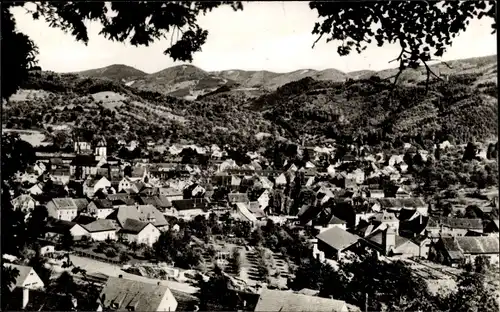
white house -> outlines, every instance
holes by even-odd
[[[287,180],[285,175],[286,174],[282,173],[276,178],[275,183],[277,185],[285,185],[287,184]]]
[[[161,233],[159,229],[149,222],[143,222],[138,220],[132,219],[127,219],[124,224],[122,229],[119,231],[119,235],[123,235],[123,238],[130,242],[135,242],[138,244],[145,244],[151,247],[159,238]]]
[[[41,279],[32,267],[13,264],[8,263],[4,263],[3,265],[12,269],[16,269],[19,272],[17,278],[16,276],[15,284],[10,286],[11,291],[17,288],[21,288],[23,292],[22,299],[22,308],[25,308],[29,302],[29,289],[33,290],[43,288],[45,285]]]
[[[104,219],[112,213],[115,209],[111,201],[106,199],[94,199],[87,207],[87,212],[98,219]]]
[[[257,201],[259,202],[259,207],[262,209],[266,209],[269,204],[270,199],[269,197],[270,193],[267,189],[262,192],[262,194],[258,197]]]
[[[116,234],[117,230],[112,220],[100,219],[91,223],[81,226],[88,231],[88,235],[92,240],[97,241],[103,241],[107,239],[116,240]]]
[[[11,202],[13,206],[14,210],[19,210],[23,212],[33,211],[37,203],[30,195],[24,194],[13,199]]]
[[[87,195],[89,197],[93,197],[96,192],[102,189],[108,188],[111,187],[111,183],[106,177],[102,177],[98,180],[93,178],[89,176],[86,180],[83,185],[83,193]]]
[[[50,201],[46,205],[49,216],[56,219],[61,220],[70,221],[77,217],[78,208],[72,198],[55,198]]]
[[[43,192],[42,187],[38,184],[33,185],[30,189],[29,187],[28,192],[32,195],[39,195],[43,194]]]

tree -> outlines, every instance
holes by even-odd
[[[72,249],[71,248],[74,244],[74,238],[72,234],[69,230],[68,230],[64,232],[60,239],[60,243],[61,243],[63,249],[68,250]]]
[[[6,298],[9,298],[11,292],[11,288],[15,286],[16,280],[19,275],[19,270],[16,269],[5,265],[2,265],[2,274],[1,283],[2,287],[1,291],[2,303],[1,301],[2,308],[5,312],[5,309],[9,302]]]
[[[221,269],[216,266],[211,277],[208,281],[204,281],[201,277],[198,283],[199,290],[198,293],[198,297],[200,300],[200,310],[205,311],[227,311],[234,310],[234,292],[229,290],[228,286],[229,282],[228,278],[223,273]]]
[[[490,265],[489,257],[479,256],[475,258],[474,267],[475,272],[477,273],[484,274],[488,269]]]
[[[466,147],[464,152],[463,159],[465,161],[469,161],[475,159],[476,159],[477,151],[477,146],[474,144],[470,142],[469,142]]]
[[[450,311],[464,312],[475,311],[498,311],[498,307],[496,298],[497,296],[495,292],[490,288],[486,287],[484,277],[482,274],[470,273],[464,272],[459,278],[457,285],[458,291],[450,295],[449,300]]]
[[[46,267],[45,268],[46,261],[40,254],[38,247],[34,257],[32,257],[29,261],[28,265],[32,267],[44,283],[45,285],[49,285],[50,283],[50,278],[52,274],[52,271]]]
[[[401,54],[394,60],[398,62],[400,71],[394,77],[395,84],[403,69],[410,68],[414,69],[423,64],[427,72],[427,83],[432,75],[439,78],[436,74],[431,71],[427,63],[433,56],[441,57],[457,35],[461,32],[466,30],[471,20],[485,16],[494,19],[492,26],[494,34],[496,30],[496,3],[492,1],[461,2],[403,1],[337,2],[311,1],[310,9],[316,9],[321,20],[315,24],[313,34],[319,35],[316,42],[325,36],[327,42],[337,40],[342,42],[337,51],[339,55],[348,55],[354,48],[358,53],[362,53],[372,41],[376,41],[379,47],[386,43],[398,43],[401,48]]]

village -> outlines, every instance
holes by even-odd
[[[95,309],[124,309],[168,311],[197,309],[197,278],[208,279],[216,266],[231,282],[230,290],[255,295],[254,311],[273,310],[279,300],[294,302],[293,309],[310,309],[311,305],[332,307],[333,311],[358,311],[359,307],[334,298],[321,298],[306,290],[293,292],[287,285],[300,265],[296,260],[305,255],[336,268],[345,259],[367,251],[374,252],[381,261],[401,260],[408,264],[413,273],[426,279],[430,287],[453,281],[463,268],[476,262],[479,257],[498,269],[500,251],[498,213],[498,192],[492,191],[474,206],[476,217],[464,216],[465,206],[456,204],[446,217],[424,198],[412,195],[411,175],[408,171],[407,156],[349,152],[333,163],[338,146],[298,147],[297,155],[302,155],[303,162],[284,164],[284,170],[273,170],[267,159],[257,152],[247,153],[248,163],[239,165],[219,146],[172,145],[163,152],[165,162],[151,162],[148,158],[125,160],[108,154],[106,139],[99,138],[93,142],[74,140],[74,153],[36,153],[37,161],[24,172],[17,174],[16,180],[21,186],[16,192],[12,191],[14,210],[23,212],[29,220],[31,214],[44,209],[46,214],[36,252],[46,259],[54,280],[67,271],[80,283],[91,280],[102,291]],[[4,254],[3,259],[22,272],[14,284],[23,291],[19,300],[20,308],[34,307],[32,297],[43,289],[44,283],[33,269],[15,257]],[[195,154],[202,155],[209,160],[203,165],[185,162]],[[424,161],[433,157],[433,151],[417,150],[415,154]],[[139,142],[122,143],[126,149],[134,150]],[[446,140],[438,147],[443,150],[455,148]],[[294,193],[294,203],[287,203],[292,196],[282,196],[286,193]],[[385,181],[383,186],[372,181]],[[79,302],[73,300],[75,310]],[[135,299],[140,297],[161,299]]]

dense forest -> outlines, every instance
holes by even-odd
[[[497,119],[498,113],[496,84],[492,82],[480,83],[478,74],[454,75],[447,81],[433,80],[427,88],[423,83],[398,85],[393,85],[376,77],[360,80],[350,80],[343,82],[317,81],[309,77],[288,84],[257,98],[248,98],[234,90],[220,90],[194,101],[183,100],[158,93],[138,90],[110,80],[94,78],[83,78],[73,74],[44,73],[29,79],[23,86],[23,90],[43,90],[42,96],[31,96],[4,104],[2,119],[7,128],[52,130],[46,125],[68,124],[90,139],[95,135],[103,135],[110,138],[130,140],[134,139],[175,142],[186,141],[196,143],[241,146],[254,150],[271,144],[278,138],[284,138],[296,143],[311,144],[318,140],[332,139],[343,143],[375,146],[383,148],[398,148],[405,142],[415,143],[423,147],[429,147],[437,142],[448,140],[456,144],[491,139],[498,131]],[[97,97],[101,93],[119,94],[122,98],[118,100]]]

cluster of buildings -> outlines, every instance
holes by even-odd
[[[224,150],[216,146],[207,147],[171,145],[166,151],[168,162],[152,163],[147,159],[127,161],[108,155],[105,139],[100,139],[92,143],[78,141],[74,142],[74,153],[37,153],[37,163],[17,177],[24,192],[12,200],[13,207],[30,214],[36,206],[45,205],[50,218],[46,232],[46,239],[55,240],[69,231],[76,241],[85,237],[95,241],[122,240],[152,246],[171,224],[170,220],[189,220],[200,215],[206,217],[211,213],[228,214],[234,219],[248,222],[255,226],[272,220],[276,223],[302,228],[313,227],[318,234],[312,239],[314,256],[323,261],[339,260],[346,252],[369,248],[381,255],[392,257],[418,257],[454,266],[473,261],[478,256],[488,257],[491,263],[499,263],[498,220],[471,219],[435,216],[431,206],[421,198],[412,195],[412,179],[403,155],[366,154],[363,158],[349,153],[333,162],[335,151],[333,147],[300,148],[299,155],[307,150],[309,160],[299,163],[287,162],[282,170],[270,169],[269,160],[257,152],[247,153],[250,163],[239,165],[228,157]],[[175,311],[177,303],[166,286],[159,285],[139,286],[123,280],[109,279],[103,291],[107,297],[102,306],[118,309]],[[182,164],[180,154],[187,148],[210,158],[207,166]],[[262,294],[258,307],[277,307],[276,294],[271,292]],[[291,197],[291,187],[298,183],[300,188],[293,187],[295,202],[288,208],[278,197]],[[342,303],[321,302],[338,308],[339,312],[346,310]],[[431,156],[427,151],[415,151],[424,160]],[[148,294],[128,300],[128,296],[142,291]],[[282,303],[281,308],[292,307]]]

